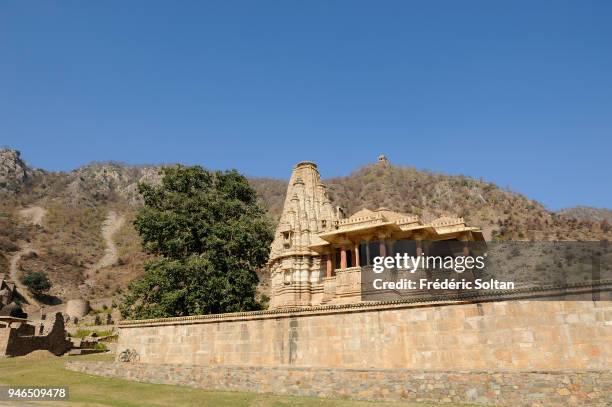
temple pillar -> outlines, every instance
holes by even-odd
[[[366,265],[370,265],[371,264],[370,259],[370,241],[368,240],[365,241],[366,253]]]
[[[333,265],[332,254],[328,254],[326,257],[326,277],[332,277],[333,271]]]
[[[386,255],[387,250],[386,249],[386,241],[383,239],[385,238],[380,238],[379,243],[379,254],[381,257],[385,257]]]
[[[353,262],[353,266],[358,267],[360,267],[360,261],[359,242],[356,242],[354,245],[354,255],[355,261]]]
[[[345,247],[342,247],[340,252],[341,254],[341,261],[340,268],[342,269],[346,269],[347,267],[347,252]]]
[[[422,246],[422,242],[421,240],[417,240],[415,241],[416,245],[416,255],[417,257],[423,254]]]

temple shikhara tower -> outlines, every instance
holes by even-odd
[[[271,308],[309,307],[319,305],[361,302],[361,271],[372,266],[373,258],[377,256],[392,256],[396,253],[408,253],[412,255],[427,254],[431,249],[427,242],[446,240],[451,241],[465,241],[484,240],[481,232],[478,228],[466,226],[462,217],[444,217],[424,224],[418,216],[399,213],[383,208],[373,210],[363,209],[347,218],[343,218],[342,211],[331,202],[327,195],[325,186],[321,181],[316,164],[306,161],[296,165],[290,179],[282,213],[272,245],[269,263],[271,274]],[[439,253],[435,254],[461,255],[466,253]]]
[[[320,243],[319,233],[333,230],[339,223],[338,209],[333,207],[327,195],[325,186],[321,181],[316,164],[305,161],[296,165],[290,179],[282,214],[276,230],[270,256],[272,295],[271,308],[308,306],[314,304],[320,304],[323,300],[322,270],[326,267],[320,254],[311,249],[311,245]]]

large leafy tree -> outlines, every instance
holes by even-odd
[[[177,166],[165,168],[161,185],[157,186],[142,184],[138,186],[144,200],[144,207],[140,210],[134,223],[141,237],[145,251],[157,257],[145,264],[145,277],[132,283],[122,305],[122,312],[126,318],[136,319],[255,310],[261,307],[256,298],[256,288],[258,281],[256,269],[264,265],[268,257],[270,244],[273,236],[267,216],[257,200],[256,192],[250,187],[246,178],[235,171],[219,172],[210,172],[198,166],[190,167]]]

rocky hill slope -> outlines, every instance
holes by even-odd
[[[597,208],[582,206],[577,206],[572,208],[568,208],[561,211],[560,212],[564,217],[577,219],[578,220],[587,221],[604,222],[612,226],[612,210],[608,209],[601,208]]]
[[[24,185],[29,183],[35,175],[37,171],[33,170],[27,166],[21,158],[19,151],[8,149],[0,149],[0,194],[14,194],[20,192]]]
[[[129,166],[116,163],[94,163],[69,172],[56,173],[30,168],[17,151],[4,149],[0,151],[0,273],[7,272],[11,262],[19,254],[15,267],[19,275],[37,271],[46,271],[54,285],[46,301],[51,304],[78,297],[103,300],[110,304],[119,298],[131,280],[139,276],[147,256],[141,251],[138,237],[132,225],[135,213],[141,202],[137,192],[138,182],[159,183],[159,166]],[[426,220],[445,214],[464,216],[469,224],[481,227],[488,238],[506,240],[599,240],[612,238],[607,212],[582,208],[553,213],[539,203],[519,194],[502,189],[491,183],[462,176],[451,176],[404,167],[376,163],[367,165],[347,176],[325,180],[333,200],[348,216],[363,207],[376,208],[384,206],[390,209],[419,215]],[[286,180],[254,178],[249,180],[258,192],[271,217],[275,221],[281,213],[286,187]],[[266,272],[262,271],[262,281],[266,282]]]

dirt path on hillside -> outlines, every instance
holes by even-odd
[[[93,277],[98,270],[116,264],[119,259],[117,247],[114,241],[113,236],[123,225],[126,217],[118,215],[115,211],[110,211],[102,226],[102,234],[105,244],[105,252],[102,258],[89,269],[87,271],[85,284],[91,287],[94,283]]]
[[[19,263],[22,257],[36,252],[30,243],[20,244],[20,249],[13,256],[10,261],[9,270],[9,274],[12,281],[14,282],[18,292],[30,305],[38,306],[42,305],[30,293],[26,286],[23,285],[19,277]],[[46,209],[38,206],[31,207],[20,210],[19,213],[28,223],[35,225],[42,226],[44,217],[46,213]]]
[[[31,206],[33,207],[26,208],[19,211],[19,214],[24,218],[31,224],[35,225],[42,226],[42,222],[45,215],[46,215],[47,210],[39,206]]]
[[[40,306],[40,304],[30,293],[26,286],[22,284],[19,275],[19,262],[23,256],[27,255],[31,253],[36,253],[35,251],[29,243],[28,243],[21,246],[19,251],[11,258],[9,269],[10,277],[15,284],[16,289],[20,296],[24,298],[30,305]]]

